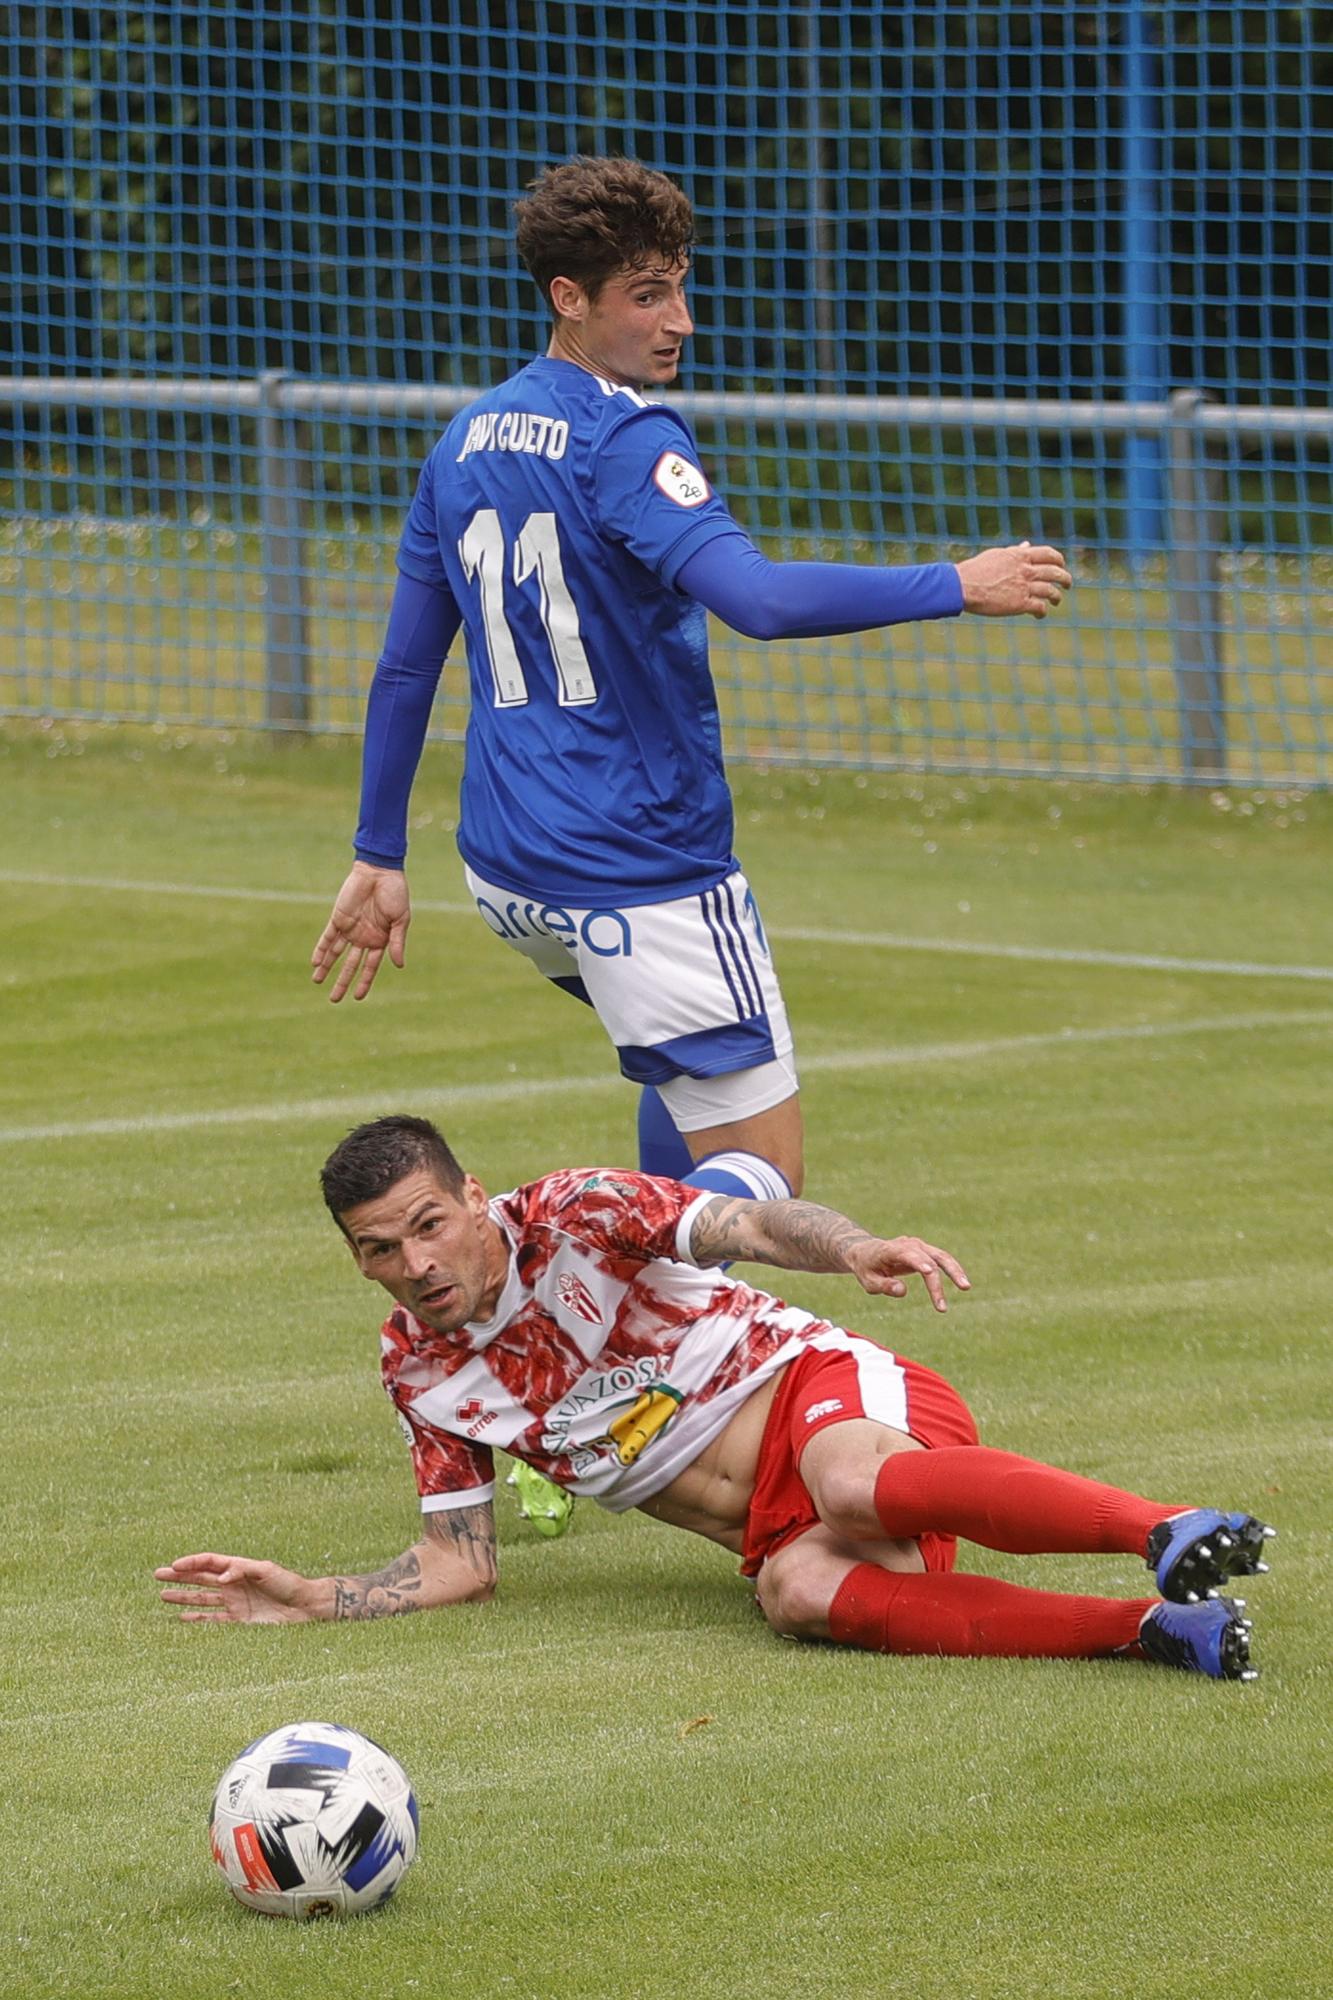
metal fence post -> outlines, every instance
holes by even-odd
[[[265,712],[268,723],[287,730],[305,728],[310,722],[311,673],[303,513],[305,468],[303,428],[284,406],[283,390],[292,377],[284,370],[268,370],[260,375],[259,461],[262,537],[262,566],[265,584]]]
[[[1220,581],[1220,474],[1197,416],[1206,399],[1196,390],[1179,390],[1172,394],[1169,435],[1169,579],[1182,776],[1195,782],[1225,775],[1226,739]]]
[[[1125,394],[1127,402],[1158,401],[1164,398],[1168,364],[1163,301],[1169,282],[1164,260],[1161,160],[1163,119],[1161,29],[1147,0],[1130,0],[1120,13],[1123,56],[1121,90],[1122,223],[1124,250],[1122,267]],[[1138,570],[1144,557],[1160,545],[1164,526],[1162,446],[1158,438],[1131,430],[1125,436],[1126,537],[1131,564]]]

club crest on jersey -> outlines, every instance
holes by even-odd
[[[658,461],[653,474],[654,482],[665,497],[685,508],[696,508],[709,498],[709,488],[702,472],[680,453],[666,452]]]
[[[601,1324],[603,1315],[587,1285],[573,1271],[559,1274],[556,1283],[557,1300],[569,1310],[591,1324]]]

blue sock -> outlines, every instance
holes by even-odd
[[[791,1187],[777,1166],[753,1153],[739,1150],[714,1153],[695,1163],[658,1090],[646,1085],[641,1092],[638,1114],[639,1170],[675,1180],[701,1189],[756,1200],[791,1199]]]
[[[651,1086],[644,1086],[641,1092],[638,1114],[639,1169],[643,1172],[683,1181],[690,1180],[693,1166],[692,1157],[659,1092]]]

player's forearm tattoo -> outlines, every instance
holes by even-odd
[[[442,1600],[429,1587],[429,1580],[423,1573],[420,1544],[403,1553],[381,1571],[369,1575],[333,1577],[333,1620],[355,1620],[384,1617],[428,1608]],[[461,1556],[484,1593],[493,1589],[497,1572],[495,1527],[492,1509],[489,1504],[440,1511],[427,1517],[422,1542],[439,1542],[451,1555]],[[456,1593],[461,1601],[473,1593],[465,1588]]]
[[[490,1588],[494,1585],[497,1573],[497,1546],[493,1512],[490,1503],[482,1505],[440,1510],[428,1517],[426,1535],[441,1542],[464,1559],[482,1584]]]
[[[420,1608],[421,1570],[420,1560],[413,1548],[405,1552],[380,1572],[359,1576],[333,1578],[334,1592],[333,1618],[338,1621],[379,1617]]]
[[[852,1243],[875,1240],[869,1232],[836,1211],[799,1200],[758,1202],[718,1195],[701,1208],[692,1226],[690,1248],[695,1258],[704,1265],[736,1259],[748,1259],[814,1273],[847,1271],[851,1268],[846,1253]]]

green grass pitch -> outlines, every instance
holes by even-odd
[[[1262,1679],[1246,1688],[1124,1665],[888,1660],[778,1642],[724,1553],[648,1522],[580,1509],[565,1541],[541,1543],[501,1493],[501,1594],[494,1607],[343,1627],[186,1629],[156,1599],[153,1564],[200,1546],[271,1555],[308,1571],[379,1566],[416,1532],[408,1462],[376,1376],[377,1295],[358,1280],[317,1202],[317,1165],[348,1124],[379,1109],[428,1108],[494,1189],[559,1163],[631,1160],[631,1105],[592,1019],[541,986],[465,913],[451,836],[456,759],[434,750],[417,787],[410,959],[360,1007],[329,1008],[304,966],[342,870],[356,787],[355,748],[17,727],[0,744],[5,951],[0,966],[3,1751],[0,1994],[20,1996],[494,1996],[494,2000],[1027,1999],[1031,1996],[1310,1997],[1331,1985],[1319,1831],[1328,1807],[1329,1431],[1329,799],[739,773],[738,838],[772,932],[804,1063],[812,1196],[954,1248],[976,1285],[944,1321],[829,1278],[781,1278],[788,1294],[942,1367],[970,1397],[990,1440],[1167,1498],[1249,1505],[1280,1525],[1273,1575],[1250,1586]],[[244,1741],[284,1720],[337,1719],[383,1739],[412,1773],[422,1805],[422,1852],[395,1905],[347,1926],[266,1923],[230,1902],[208,1857],[203,1825],[214,1780]],[[992,1559],[967,1557],[1036,1584],[1137,1594],[1146,1573],[1122,1558]]]

